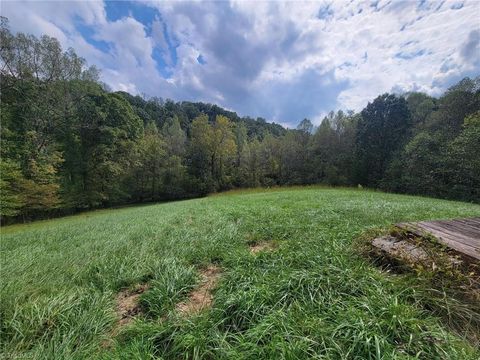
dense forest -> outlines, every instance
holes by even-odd
[[[422,93],[382,94],[372,101],[360,112],[330,112],[316,129],[308,119],[302,120],[296,129],[288,129],[260,118],[241,117],[216,105],[134,96],[124,92],[113,92],[99,81],[99,71],[90,66],[71,49],[64,51],[55,38],[10,33],[7,20],[3,17],[0,37],[1,75],[1,146],[0,181],[2,222],[59,215],[89,209],[132,203],[188,198],[233,188],[301,184],[327,184],[337,186],[361,186],[403,193],[418,194],[480,203],[480,79],[465,78],[437,98]]]

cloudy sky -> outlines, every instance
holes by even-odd
[[[1,15],[9,18],[11,30],[39,35],[47,34],[58,38],[64,47],[72,47],[90,63],[102,69],[102,78],[112,89],[173,99],[212,102],[244,115],[258,116],[293,127],[306,116],[316,123],[330,110],[341,109],[359,110],[377,95],[384,92],[423,91],[436,96],[464,76],[480,75],[480,0],[415,1],[406,0],[355,1],[341,0],[336,1],[286,2],[221,1],[213,2],[167,2],[149,1],[135,2],[85,1],[45,2],[1,1]]]

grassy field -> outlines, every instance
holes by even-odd
[[[60,219],[6,227],[1,230],[1,337],[3,358],[40,359],[146,359],[150,358],[285,359],[323,358],[328,359],[479,359],[480,351],[445,325],[437,316],[422,306],[425,294],[417,290],[421,280],[411,275],[394,275],[383,272],[359,255],[353,240],[370,228],[385,228],[394,222],[474,216],[480,216],[480,205],[351,189],[332,189],[311,187],[226,193],[201,199],[93,212]],[[191,315],[178,313],[178,304],[186,299],[201,279],[200,270],[211,266],[221,269],[213,294],[212,307]],[[147,283],[148,288],[140,297],[141,312],[134,321],[119,327],[116,300],[119,291]],[[252,254],[249,245],[270,243],[271,249]]]

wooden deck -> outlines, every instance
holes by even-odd
[[[469,218],[467,219],[460,219],[436,221],[425,221],[414,223],[406,223],[398,224],[397,226],[403,229],[413,231],[418,233],[421,235],[427,233],[433,235],[441,243],[452,249],[476,259],[480,261],[480,218]]]

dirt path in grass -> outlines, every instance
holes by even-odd
[[[260,243],[254,244],[249,246],[249,247],[251,254],[255,254],[259,253],[263,251],[273,251],[275,248],[276,247],[274,243],[268,242],[262,242]]]
[[[133,289],[127,289],[123,290],[117,295],[116,302],[117,305],[116,310],[117,314],[120,319],[117,325],[122,326],[127,324],[132,321],[133,318],[141,312],[139,301],[140,296],[149,288],[148,284],[139,284]]]
[[[183,315],[188,315],[196,313],[211,306],[213,299],[212,291],[217,285],[222,269],[214,265],[210,265],[205,269],[201,270],[200,274],[201,276],[201,283],[192,291],[184,302],[177,304],[176,311]]]

